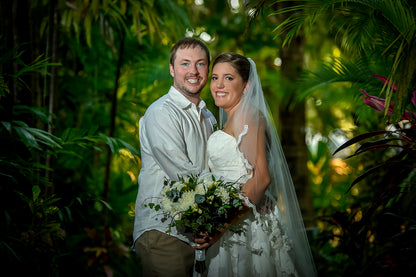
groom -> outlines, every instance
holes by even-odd
[[[144,206],[161,195],[165,177],[176,181],[179,175],[197,174],[202,172],[207,173],[208,169],[206,155],[206,143],[216,123],[216,119],[206,107],[205,103],[199,96],[208,79],[210,56],[208,48],[202,41],[192,38],[183,38],[176,43],[171,50],[170,57],[170,73],[173,78],[173,84],[168,93],[163,96],[150,105],[145,114],[139,121],[139,135],[141,150],[142,167],[139,176],[139,186],[135,209],[135,216],[133,237],[135,250],[141,262],[144,276],[192,276],[194,257],[194,249],[189,245],[190,241],[173,228],[170,234],[165,233],[168,228],[169,220],[162,222],[160,213]]]

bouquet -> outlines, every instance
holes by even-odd
[[[156,210],[162,210],[165,217],[164,220],[172,220],[167,231],[169,233],[172,227],[176,227],[178,231],[198,235],[202,232],[214,233],[227,227],[226,225],[238,212],[242,205],[242,201],[239,196],[240,192],[240,185],[232,182],[226,182],[222,180],[216,180],[214,176],[210,179],[200,178],[199,174],[183,177],[179,177],[179,181],[174,181],[165,179],[164,186],[161,197],[161,204],[149,203],[148,206]],[[196,250],[196,258],[195,271],[202,273],[205,269],[205,254],[204,250]],[[234,232],[242,232],[230,225],[229,229]]]

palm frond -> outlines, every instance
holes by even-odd
[[[176,40],[178,36],[183,36],[183,33],[186,28],[190,27],[190,22],[184,8],[180,6],[173,1],[151,1],[129,0],[130,4],[132,5],[133,31],[134,35],[138,38],[141,44],[144,33],[149,36],[152,43],[156,41],[154,36],[158,36],[160,40],[165,36]]]
[[[347,82],[356,85],[360,85],[361,88],[366,88],[370,86],[377,86],[377,80],[369,78],[369,76],[375,73],[369,66],[367,61],[363,60],[352,60],[344,58],[337,58],[330,62],[322,62],[316,69],[307,71],[302,75],[299,81],[298,86],[297,100],[302,100],[318,89],[327,87],[332,84],[339,83],[343,83]]]
[[[415,37],[416,31],[416,11],[412,7],[409,1],[403,0],[328,0],[314,1],[310,0],[296,1],[297,5],[289,6],[287,0],[272,0],[274,10],[269,14],[274,15],[286,15],[283,20],[275,29],[276,35],[285,35],[283,43],[289,43],[298,33],[302,29],[314,24],[317,19],[328,21],[328,29],[340,43],[343,49],[358,58],[371,55],[379,56],[378,60],[385,60],[390,65],[389,72],[386,76],[393,83],[397,84],[397,91],[393,91],[393,87],[386,85],[380,93],[386,93],[386,117],[389,104],[393,103],[393,113],[391,118],[393,122],[398,121],[408,102],[411,94],[416,88],[416,63]],[[348,67],[340,67],[341,71],[337,72],[324,66],[322,71],[326,71],[328,78],[324,78],[321,84],[313,84],[303,93],[302,97],[313,89],[331,82],[346,80],[347,74],[342,70]],[[279,8],[279,6],[286,5],[286,7]],[[314,78],[315,82],[319,78]]]

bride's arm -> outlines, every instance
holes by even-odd
[[[265,134],[262,128],[256,128],[256,126],[249,126],[249,131],[242,141],[240,147],[241,150],[244,154],[248,161],[253,167],[252,173],[253,175],[244,185],[242,188],[242,192],[244,196],[248,198],[251,203],[255,205],[255,204],[260,203],[264,195],[265,191],[270,183],[270,177],[267,160],[266,153],[266,139]]]

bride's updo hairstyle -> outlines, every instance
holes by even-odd
[[[213,68],[218,63],[229,63],[236,69],[238,73],[242,78],[244,82],[247,82],[249,78],[250,68],[250,64],[249,60],[245,57],[236,53],[227,52],[221,54],[217,57],[216,58],[213,63]]]

